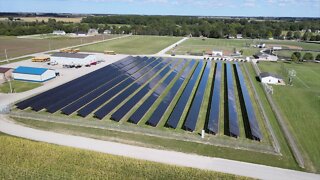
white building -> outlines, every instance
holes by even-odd
[[[242,37],[243,39],[242,34],[237,34],[236,38],[238,39],[242,39]]]
[[[84,37],[88,35],[87,34],[86,32],[80,32],[82,31],[76,33],[76,35],[80,37]]]
[[[223,51],[216,50],[212,50],[212,56],[223,56]]]
[[[111,34],[113,32],[110,30],[106,30],[105,29],[104,34]]]
[[[43,82],[47,81],[56,77],[56,75],[55,70],[44,68],[28,67],[22,66],[20,66],[14,70],[12,74],[13,78],[16,80],[28,81],[35,82]]]
[[[59,52],[52,54],[50,59],[50,63],[54,64],[69,65],[79,65],[83,66],[84,65],[88,65],[94,62],[96,62],[96,56],[91,54],[74,53],[70,53]]]
[[[278,75],[267,72],[261,72],[259,76],[262,83],[270,84],[281,85],[285,85],[285,83],[282,77]]]
[[[57,30],[55,30],[55,32],[54,30],[52,34],[55,35],[66,35],[65,31]]]
[[[273,45],[272,50],[281,50],[283,48],[280,46],[274,46]]]
[[[89,29],[87,35],[92,36],[98,35],[99,34],[97,29]]]

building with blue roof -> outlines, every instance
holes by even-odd
[[[29,67],[23,66],[19,66],[12,72],[13,78],[16,80],[28,81],[35,82],[43,82],[47,81],[56,77],[56,74],[54,70],[45,68]]]

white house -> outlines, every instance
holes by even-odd
[[[59,30],[55,30],[55,32],[54,30],[52,34],[55,35],[66,35],[66,32],[64,31]]]
[[[98,35],[99,34],[97,29],[89,29],[87,35],[92,36]]]
[[[223,56],[223,51],[217,50],[212,50],[212,56]]]
[[[259,76],[262,83],[270,84],[281,85],[285,85],[285,83],[282,77],[278,75],[267,72],[261,72]]]
[[[242,39],[242,37],[243,39],[242,34],[237,34],[236,38],[238,39]]]
[[[91,54],[74,53],[70,53],[59,52],[52,54],[50,59],[50,63],[54,64],[69,65],[79,65],[83,66],[84,65],[88,65],[94,62],[96,62],[96,56]]]
[[[12,73],[13,78],[16,80],[28,81],[35,82],[43,82],[47,81],[56,77],[56,75],[55,70],[44,68],[29,67],[23,66],[19,66],[19,67],[15,69]]]

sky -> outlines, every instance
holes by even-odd
[[[0,12],[30,12],[65,13],[103,14],[130,14],[153,15],[181,15],[204,16],[261,16],[284,17],[320,17],[320,0],[0,0]]]

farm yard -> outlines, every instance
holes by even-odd
[[[70,46],[73,46],[91,42],[98,41],[105,39],[107,39],[119,36],[120,35],[101,35],[97,36],[93,36],[80,38],[63,38],[41,39],[32,39],[20,38],[9,36],[0,36],[0,60],[2,60],[6,59],[5,50],[6,50],[8,58],[12,58],[34,53],[62,48]]]
[[[182,38],[181,37],[149,36],[131,36],[121,39],[119,39],[115,41],[111,41],[100,43],[95,44],[81,47],[80,49],[81,51],[94,52],[103,52],[106,50],[111,51],[115,51],[116,53],[123,54],[137,55],[138,54],[154,54],[160,51],[170,45],[180,40]]]
[[[48,178],[53,179],[68,179],[72,178],[81,179],[89,179],[93,177],[105,179],[125,179],[129,177],[136,179],[168,179],[189,178],[200,179],[204,178],[208,179],[212,178],[225,179],[249,179],[244,177],[196,169],[167,165],[117,156],[104,154],[100,153],[55,145],[27,140],[10,136],[0,133],[0,155],[0,178],[25,179],[44,179]]]
[[[306,158],[311,160],[314,169],[320,170],[320,143],[315,143],[320,141],[319,125],[320,115],[319,113],[320,105],[320,66],[316,64],[312,63],[294,64],[296,63],[280,63],[260,62],[259,66],[261,70],[280,74],[288,80],[287,70],[295,69],[296,75],[293,80],[293,86],[273,86],[274,90],[273,98],[276,102],[285,118],[292,133],[298,141],[298,144],[303,151]]]
[[[201,56],[203,52],[209,52],[213,50],[220,50],[224,51],[224,55],[231,55],[234,51],[234,47],[238,51],[243,50],[243,56],[251,56],[259,52],[262,49],[252,47],[252,45],[256,45],[261,43],[265,43],[267,47],[277,46],[281,46],[285,49],[302,50],[319,50],[319,44],[293,41],[266,40],[240,39],[215,39],[207,38],[203,40],[200,38],[191,38],[181,44],[173,50],[175,54],[183,55],[190,54],[201,54]],[[172,54],[172,50],[166,53]],[[292,51],[290,56],[286,54],[286,57],[291,57]],[[281,51],[277,52],[281,54]]]

